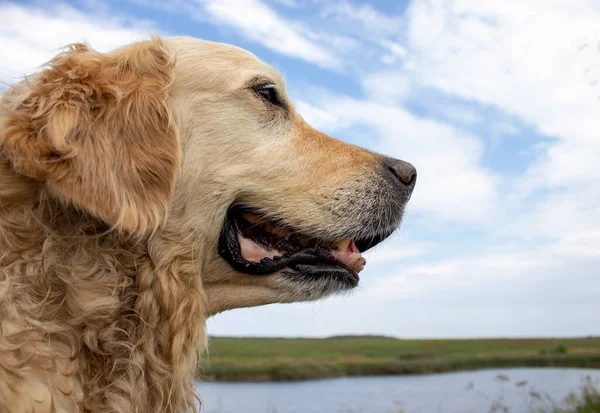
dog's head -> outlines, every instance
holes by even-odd
[[[417,178],[414,166],[341,142],[310,127],[296,112],[279,73],[247,52],[232,46],[185,38],[171,38],[137,43],[103,55],[80,45],[53,60],[48,68],[21,85],[9,90],[2,100],[1,151],[13,170],[43,184],[47,194],[72,204],[122,232],[141,237],[158,237],[163,230],[187,235],[191,256],[198,250],[197,263],[211,314],[228,309],[272,303],[310,300],[355,287],[365,262],[360,253],[378,244],[398,228]]]

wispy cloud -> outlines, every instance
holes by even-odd
[[[299,1],[295,0],[270,0],[270,3],[277,5],[279,5],[291,8],[300,8],[303,6],[302,5]]]
[[[581,55],[582,45],[597,46],[600,42],[589,41],[590,35],[597,33],[600,9],[592,3],[557,1],[550,10],[544,2],[531,1],[524,5],[514,3],[498,5],[473,1],[459,1],[414,2],[408,12],[408,40],[414,64],[411,72],[416,81],[440,88],[450,93],[495,105],[535,126],[539,134],[559,138],[538,159],[526,176],[529,185],[534,182],[536,187],[549,187],[593,180],[597,183],[600,177],[592,165],[600,155],[598,90],[592,87],[594,77],[589,75],[593,60],[600,68],[600,53]]]
[[[284,19],[266,4],[258,0],[208,0],[201,4],[205,11],[210,14],[216,22],[232,27],[239,31],[241,35],[270,49],[285,55],[294,56],[327,68],[337,68],[341,67],[341,62],[333,53],[322,46],[309,40],[311,36],[310,30],[295,22]]]
[[[282,55],[301,60],[329,70],[338,71],[342,70],[343,64],[338,47],[342,45],[349,46],[352,41],[346,37],[333,34],[325,36],[315,27],[289,17],[281,15],[273,6],[262,0],[175,0],[171,2],[163,2],[155,0],[128,0],[128,2],[188,18],[200,23],[231,30],[241,38],[254,44],[259,45]],[[290,9],[300,8],[301,4],[292,0],[278,0],[270,3]]]
[[[391,16],[381,13],[370,4],[356,4],[345,0],[343,1],[334,1],[325,3],[320,12],[322,18],[328,20],[335,20],[345,27],[349,31],[351,30],[361,38],[378,39],[382,40],[391,37],[398,37],[403,33],[404,19],[400,16]]]
[[[148,38],[150,34],[158,31],[147,21],[132,19],[126,20],[99,15],[85,14],[65,4],[56,4],[49,8],[42,8],[6,3],[0,5],[0,42],[4,58],[0,59],[0,80],[6,82],[15,80],[34,71],[57,54],[60,48],[78,41],[88,42],[97,50],[108,51],[132,41]]]

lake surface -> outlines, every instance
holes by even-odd
[[[527,368],[523,369],[500,369],[415,376],[355,377],[297,382],[271,383],[200,383],[198,388],[203,400],[203,413],[210,413],[397,413],[401,411],[409,413],[487,413],[495,400],[503,397],[505,404],[511,406],[511,413],[528,413],[527,393],[532,389],[549,395],[559,403],[571,392],[578,389],[587,374],[600,381],[600,370],[552,368]],[[496,379],[499,374],[507,375],[510,381],[503,382]],[[527,381],[528,385],[516,387],[518,381]]]

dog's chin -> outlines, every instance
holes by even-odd
[[[243,274],[260,277],[271,276],[278,279],[278,284],[285,283],[289,292],[300,300],[314,299],[334,293],[350,290],[359,284],[359,273],[364,269],[366,262],[361,253],[375,246],[391,235],[394,230],[378,233],[365,229],[365,236],[356,238],[346,237],[314,237],[297,230],[278,219],[274,219],[252,207],[236,205],[229,208],[220,235],[218,248],[220,256],[236,271]]]

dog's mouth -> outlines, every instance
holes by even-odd
[[[326,276],[342,278],[349,287],[358,285],[358,273],[364,269],[366,262],[361,253],[373,247],[392,234],[390,233],[359,239],[348,238],[326,239],[314,238],[292,228],[279,220],[273,220],[253,209],[236,205],[228,210],[219,241],[219,254],[237,271],[252,275],[266,275],[287,269],[289,274],[303,275],[297,279],[306,280],[307,276],[315,278]]]

